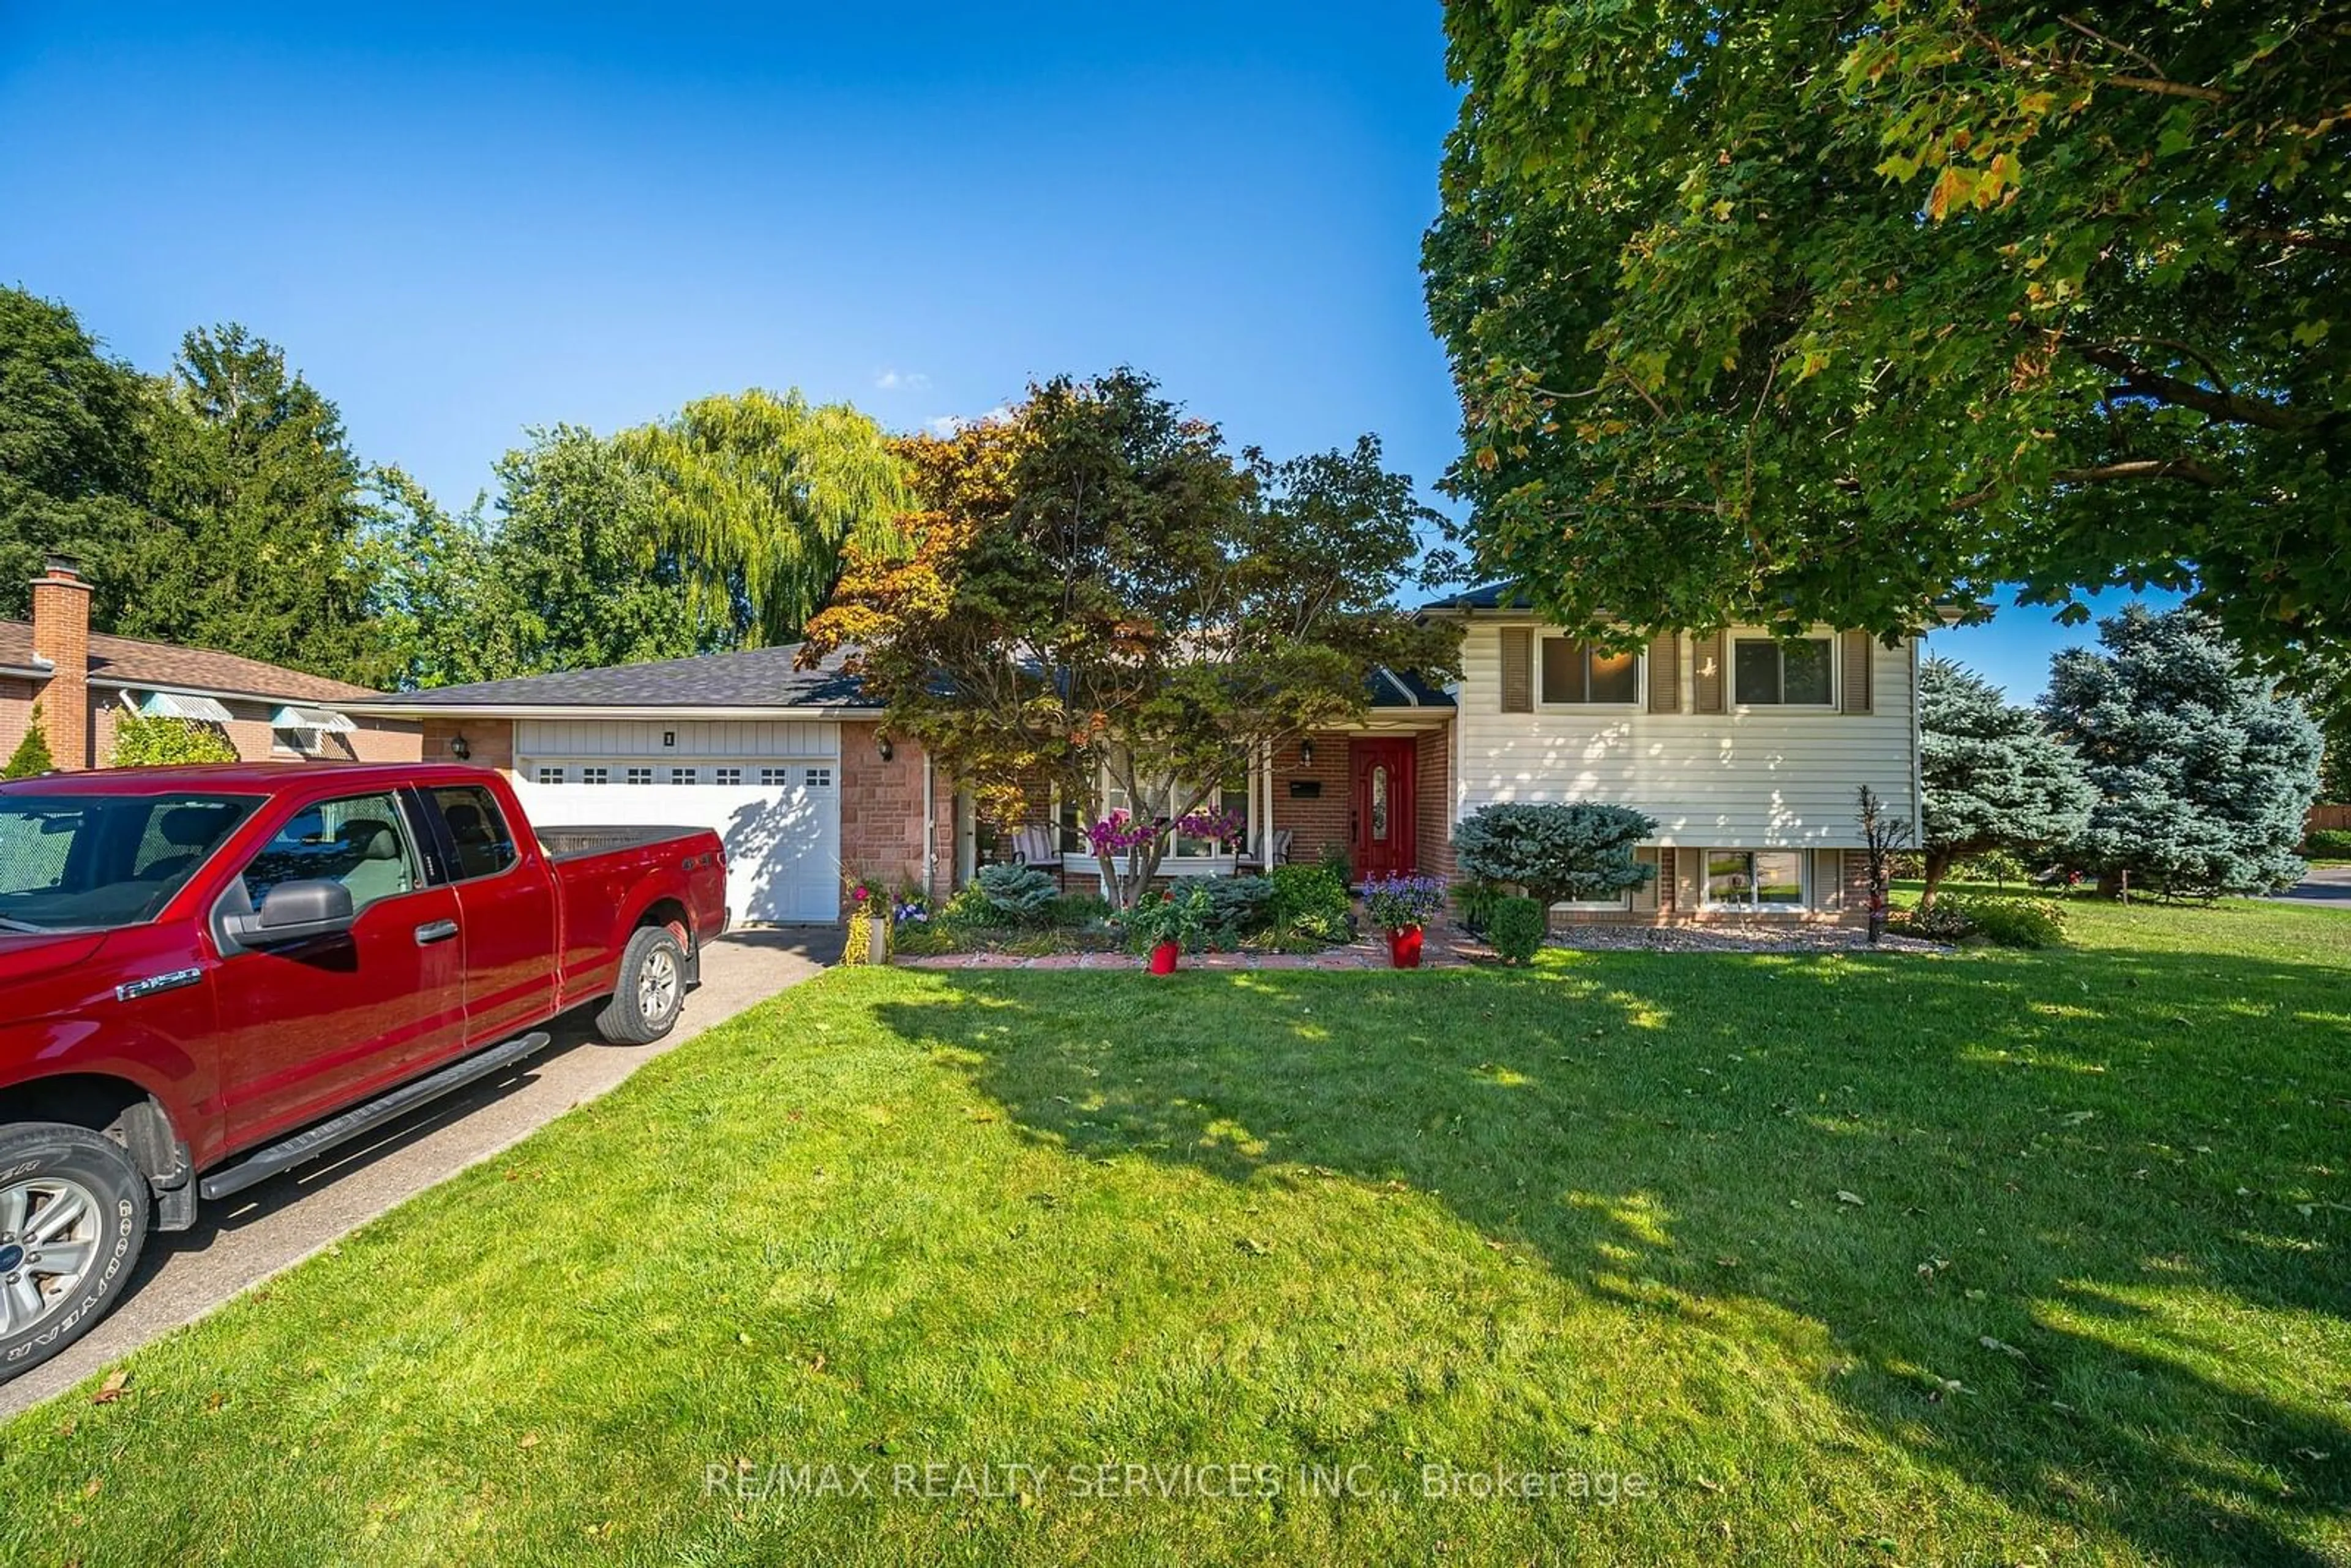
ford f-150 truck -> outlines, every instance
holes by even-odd
[[[543,1048],[556,1015],[602,998],[597,1029],[613,1041],[649,1042],[674,1026],[705,942],[726,929],[724,849],[708,830],[619,828],[533,831],[503,777],[457,766],[277,764],[105,770],[0,784],[0,1380],[36,1365],[75,1340],[109,1310],[130,1278],[149,1230],[187,1228],[201,1200],[218,1200]]]

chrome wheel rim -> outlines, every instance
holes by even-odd
[[[676,961],[669,950],[657,947],[647,955],[641,969],[638,989],[640,1013],[649,1023],[664,1020],[676,1004],[679,977]]]
[[[56,1176],[39,1176],[0,1186],[0,1335],[14,1336],[33,1329],[70,1302],[96,1263],[104,1210],[93,1191],[76,1180]]]

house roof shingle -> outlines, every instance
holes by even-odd
[[[1455,611],[1523,609],[1531,607],[1531,599],[1518,583],[1510,581],[1498,581],[1467,589],[1458,593],[1432,601],[1419,607],[1422,613]]]
[[[138,687],[153,686],[286,701],[340,704],[378,696],[369,688],[227,653],[93,632],[89,637],[89,676],[95,681]],[[0,621],[0,667],[38,668],[29,622]]]
[[[809,671],[796,667],[800,644],[794,643],[731,653],[527,676],[404,693],[380,700],[378,706],[411,710],[518,707],[674,708],[796,708],[872,709],[879,706],[864,698],[857,680],[841,669],[849,650],[836,651]]]
[[[883,706],[866,697],[857,678],[842,667],[856,650],[846,647],[824,657],[813,670],[798,668],[799,643],[724,653],[556,673],[398,694],[367,705],[390,713],[575,707],[585,709],[822,709],[847,712],[878,712]],[[1415,677],[1380,669],[1366,677],[1374,707],[1453,706],[1450,695]]]

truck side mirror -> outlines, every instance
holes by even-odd
[[[269,891],[258,913],[232,913],[223,916],[223,933],[241,947],[265,947],[347,933],[356,918],[350,888],[330,879],[288,881]]]

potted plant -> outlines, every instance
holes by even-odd
[[[1388,936],[1393,967],[1417,968],[1421,963],[1424,924],[1444,905],[1447,883],[1436,876],[1398,874],[1370,879],[1364,887],[1366,914]]]
[[[1149,949],[1151,973],[1159,976],[1175,972],[1182,948],[1203,935],[1209,913],[1209,902],[1205,889],[1196,887],[1180,900],[1171,891],[1155,898],[1147,897],[1125,915],[1122,923],[1130,936]]]
[[[857,877],[849,883],[849,895],[852,905],[852,938],[842,958],[845,963],[883,964],[888,962],[891,945],[891,914],[889,901],[879,894],[871,881]]]

